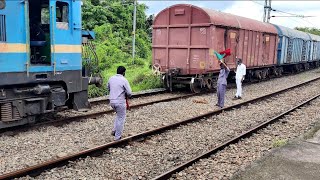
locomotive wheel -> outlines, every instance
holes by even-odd
[[[201,87],[201,83],[199,79],[192,78],[190,82],[190,90],[194,93],[200,93],[202,88]]]

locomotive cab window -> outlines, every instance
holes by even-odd
[[[56,25],[58,29],[62,29],[67,30],[69,25],[69,7],[68,3],[64,2],[57,1],[56,4]]]
[[[6,4],[5,0],[0,0],[0,10],[5,9],[6,5]]]
[[[33,1],[29,1],[29,14],[30,48],[30,63],[36,65],[50,65],[51,63],[51,51],[50,44],[51,40],[50,29],[50,19],[49,0],[31,0]]]

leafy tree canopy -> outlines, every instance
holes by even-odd
[[[301,31],[313,34],[318,35],[320,36],[320,29],[315,28],[301,27],[297,27],[294,29]]]
[[[99,61],[99,68],[104,79],[104,83],[106,83],[109,77],[115,73],[117,65],[124,65],[128,67],[126,75],[130,84],[132,85],[132,89],[135,91],[159,87],[160,85],[160,78],[152,74],[151,65],[151,27],[154,17],[152,16],[147,17],[145,11],[147,10],[147,6],[138,3],[137,7],[136,26],[136,53],[134,66],[132,63],[132,48],[133,26],[133,22],[134,0],[83,0],[82,13],[83,29],[95,30],[96,38],[94,41],[95,48]],[[102,88],[95,88],[94,86],[90,86],[89,93],[90,97],[99,96],[105,94],[106,91],[105,86]]]
[[[102,69],[107,68],[110,64],[122,62],[127,62],[131,61],[133,28],[133,20],[134,0],[84,0],[84,4],[82,9],[83,29],[94,29],[97,38],[96,41],[97,51],[101,66]],[[146,16],[145,12],[148,8],[143,4],[138,4],[137,7],[136,40],[136,52],[137,58],[143,58],[141,59],[151,60],[151,35],[150,37],[152,20]]]

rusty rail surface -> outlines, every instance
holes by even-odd
[[[97,112],[80,115],[69,117],[63,118],[56,120],[41,122],[34,124],[30,126],[26,125],[22,126],[12,127],[1,129],[0,128],[0,133],[3,133],[7,131],[20,131],[18,132],[29,130],[27,129],[50,125],[59,126],[64,125],[71,122],[74,122],[82,120],[86,118],[93,118],[101,116],[101,115],[110,114],[114,112],[111,108],[110,110],[99,111]],[[200,93],[198,94],[188,94],[180,96],[168,98],[160,100],[143,103],[130,106],[130,110],[132,109],[136,109],[141,107],[150,105],[163,102],[167,102],[177,100],[203,94],[205,93]],[[99,104],[101,102],[95,101]],[[102,101],[108,101],[103,99]]]
[[[284,112],[283,113],[272,118],[267,121],[263,122],[247,131],[231,139],[200,155],[180,165],[175,167],[168,171],[154,178],[154,180],[160,180],[169,179],[173,175],[191,166],[198,161],[209,157],[213,155],[231,145],[236,143],[245,138],[251,137],[253,134],[262,129],[273,123],[274,123],[280,120],[286,115],[298,109],[303,106],[320,97],[320,94],[317,95],[309,99],[290,109]]]
[[[135,93],[132,94],[132,98],[136,98],[149,96],[153,95],[160,94],[168,92],[167,90],[163,88],[158,88],[160,89],[153,89],[145,91],[143,91]],[[105,96],[105,97],[101,99],[95,98],[89,99],[89,102],[94,105],[97,104],[103,103],[107,103],[108,101],[108,96]]]
[[[119,141],[112,142],[89,149],[76,153],[42,163],[22,169],[16,171],[10,172],[6,174],[0,175],[0,179],[12,179],[22,177],[27,175],[34,176],[38,175],[46,170],[62,166],[66,164],[71,161],[72,161],[89,156],[100,154],[104,152],[105,150],[126,145],[132,141],[142,140],[147,137],[152,135],[159,134],[165,131],[179,127],[179,126],[194,122],[200,121],[204,118],[209,117],[220,114],[224,111],[229,111],[239,107],[263,100],[268,98],[285,92],[302,86],[311,83],[320,79],[320,77],[318,77],[300,84],[296,85],[256,98],[217,110],[206,113],[199,116],[178,122],[165,126],[144,132],[131,136],[124,138]],[[175,170],[171,170],[172,173]],[[158,178],[162,179],[160,176]]]

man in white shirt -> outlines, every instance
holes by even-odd
[[[245,78],[246,72],[246,66],[242,63],[242,59],[237,59],[237,62],[238,66],[237,64],[236,75],[236,79],[237,91],[235,97],[235,99],[241,99],[242,93],[242,83]]]

